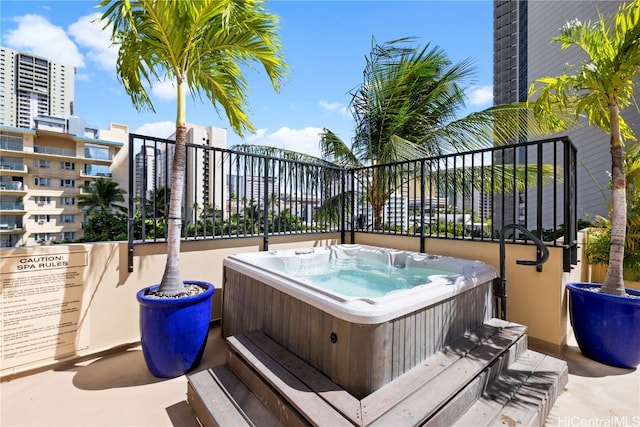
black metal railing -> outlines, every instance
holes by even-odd
[[[534,232],[538,238],[554,246],[575,243],[576,203],[575,193],[576,155],[575,147],[567,137],[491,148],[487,149],[353,170],[349,171],[356,194],[353,198],[352,212],[354,216],[351,230],[356,231],[413,235],[436,238],[461,238],[477,240],[498,240],[500,231],[505,224],[519,224]],[[511,240],[515,242],[528,239],[521,233],[515,233]]]
[[[183,208],[183,238],[190,240],[255,237],[263,237],[263,249],[268,249],[269,237],[274,235],[340,232],[344,242],[346,233],[358,232],[392,234],[420,237],[423,252],[425,238],[463,239],[499,242],[501,229],[508,224],[519,224],[548,245],[565,248],[565,272],[576,262],[576,148],[568,138],[563,137],[370,167],[350,169],[187,143],[185,186]],[[130,161],[130,256],[135,244],[164,241],[170,191],[170,173],[174,141],[131,134],[129,147]],[[529,244],[531,238],[516,229],[510,242]]]

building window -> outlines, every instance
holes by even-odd
[[[50,222],[50,215],[40,214],[36,215],[34,217],[35,222],[41,224]]]
[[[111,177],[112,175],[110,172],[109,166],[103,165],[85,164],[84,171],[85,175],[94,176],[107,177]]]
[[[73,162],[60,162],[60,169],[65,170],[75,170],[75,163]]]
[[[35,233],[34,237],[37,242],[43,242],[52,240],[52,238],[51,233]]]
[[[49,160],[37,159],[35,161],[35,166],[39,168],[45,168],[47,169],[51,167],[50,161]]]
[[[60,185],[62,186],[60,187],[70,188],[74,188],[75,186],[75,180],[69,179],[62,179]]]
[[[2,149],[18,151],[23,151],[23,139],[22,134],[2,131],[0,134],[0,148]]]
[[[67,241],[71,241],[75,240],[75,232],[65,232],[60,234],[60,238],[63,240]]]
[[[60,216],[60,221],[63,223],[71,223],[75,222],[75,215],[74,215],[65,214]]]
[[[35,196],[35,197],[34,201],[40,206],[51,203],[51,198],[48,196]]]
[[[97,159],[102,160],[110,160],[109,150],[108,148],[92,144],[85,144],[85,158]]]
[[[34,180],[35,186],[50,187],[51,185],[51,180],[52,179],[48,178],[35,177]]]
[[[75,205],[75,198],[73,197],[61,197],[60,199],[61,205],[68,206]]]

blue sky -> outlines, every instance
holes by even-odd
[[[279,95],[273,91],[264,73],[251,71],[247,75],[250,83],[249,102],[251,119],[257,130],[256,135],[247,135],[243,142],[229,127],[223,112],[219,114],[210,104],[189,100],[187,115],[188,123],[227,128],[228,146],[244,142],[277,146],[313,154],[318,154],[318,133],[326,126],[347,142],[352,139],[354,124],[347,107],[351,98],[349,92],[361,83],[365,56],[369,53],[373,36],[379,43],[407,36],[415,37],[415,44],[421,46],[428,44],[444,49],[455,63],[470,57],[478,74],[468,88],[468,109],[463,114],[491,106],[492,88],[492,2],[488,0],[466,1],[269,1],[266,8],[280,17],[280,33],[284,54],[291,70]],[[99,14],[95,1],[46,1],[2,0],[0,7],[1,45],[12,49],[28,52],[77,67],[75,83],[75,113],[89,124],[105,129],[112,123],[127,124],[131,132],[167,137],[175,127],[175,96],[173,88],[166,84],[155,85],[151,96],[157,113],[138,113],[117,80],[115,72],[115,52],[100,25],[92,22]]]

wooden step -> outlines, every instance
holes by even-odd
[[[495,319],[491,321],[454,342],[441,351],[428,358],[416,367],[362,400],[363,414],[366,423],[371,423],[395,406],[406,399],[445,370],[466,356],[470,352],[505,328],[509,328],[508,332],[514,341],[526,343],[526,327]],[[521,344],[518,348],[522,348]]]
[[[507,425],[530,426],[543,426],[553,404],[568,382],[568,368],[565,361],[528,350],[492,383],[488,387],[481,397],[461,416],[452,425],[502,426]]]
[[[495,319],[456,341],[388,384],[359,401],[324,375],[258,330],[229,337],[226,366],[188,376],[190,400],[197,414],[208,410],[214,414],[198,416],[204,426],[215,425],[341,425],[352,426],[423,425],[430,426],[453,425],[503,425],[513,420],[526,425],[542,425],[567,380],[566,362],[527,350],[526,327]],[[243,384],[239,391],[231,392],[240,380]],[[214,380],[215,386],[202,384]],[[232,402],[220,402],[226,398]]]
[[[504,353],[499,357],[463,388],[451,399],[443,404],[443,406],[424,423],[425,427],[434,427],[454,424],[455,420],[480,398],[489,384],[491,384],[517,360],[527,351],[527,336],[523,335]]]
[[[336,384],[323,374],[283,347],[262,333],[257,331],[253,331],[244,334],[251,342],[257,346],[290,372],[333,408],[354,424],[361,424],[360,405],[360,401]]]
[[[276,391],[268,400],[276,399],[280,396],[296,409],[301,416],[312,425],[351,426],[360,424],[357,411],[359,405],[355,406],[354,413],[349,415],[356,418],[355,422],[347,418],[310,387],[306,382],[314,382],[313,380],[305,382],[280,363],[281,359],[273,359],[268,352],[278,350],[279,345],[258,331],[229,337],[227,341],[229,347],[228,358],[229,367],[246,383],[256,385],[255,381],[259,379],[265,382]],[[312,378],[317,381],[322,377],[325,386],[323,392],[349,396],[346,392],[300,359],[296,362],[288,362],[304,372],[296,372],[304,378]],[[262,335],[267,346],[262,343],[260,348],[248,336]],[[293,360],[296,356],[285,350],[287,357]],[[266,401],[267,407],[274,409],[280,405],[271,405]],[[275,353],[276,357],[283,357],[285,353]],[[251,368],[250,372],[247,367]]]
[[[429,364],[431,358],[427,359],[427,363],[414,368],[402,376],[418,378],[424,376],[424,382],[417,387],[412,387],[409,395],[405,395],[395,403],[392,408],[386,408],[384,413],[374,418],[370,416],[371,412],[365,406],[365,400],[370,400],[366,406],[376,407],[377,394],[387,386],[363,399],[363,414],[366,425],[377,425],[381,426],[398,425],[406,426],[419,425],[427,421],[469,384],[474,381],[483,381],[477,379],[491,364],[500,359],[509,348],[518,342],[527,329],[521,325],[509,324],[504,323],[494,334],[483,340],[476,346],[455,360],[449,360],[450,363],[439,363],[432,368]],[[431,373],[423,376],[422,370],[426,367]],[[441,352],[435,356],[447,356],[447,352]],[[397,388],[396,382],[401,378],[388,385]],[[483,329],[491,329],[491,325],[485,325]]]
[[[279,426],[283,425],[242,382],[239,378],[224,365],[220,365],[215,368],[201,371],[188,375],[187,399],[201,425],[206,426],[237,427],[246,426]]]

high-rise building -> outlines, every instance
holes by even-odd
[[[116,170],[114,159],[128,140],[128,126],[113,124],[106,131],[87,125],[81,118],[73,116],[74,86],[74,67],[29,54],[0,47],[0,247],[24,246],[76,240],[83,236],[82,226],[86,219],[85,211],[78,207],[78,196],[98,177],[113,179],[124,189],[122,168]]]
[[[224,160],[221,152],[198,147],[226,148],[226,129],[209,126],[188,125],[187,138],[188,145],[185,178],[185,214],[187,219],[198,215],[198,210],[207,205],[220,209],[227,200],[227,195],[219,189],[226,189],[226,177],[222,175],[220,164]],[[175,149],[175,144],[159,143],[147,140],[141,148],[139,153],[136,157],[135,185],[137,197],[141,198],[142,192],[146,190],[145,199],[152,196],[150,195],[159,188],[170,188],[171,178],[171,170]],[[166,139],[175,140],[175,133]]]
[[[74,83],[75,67],[26,53],[0,47],[0,67],[1,71],[0,84],[0,124],[20,128],[35,128],[35,117],[44,116],[68,117],[73,115]]]
[[[559,43],[551,43],[552,38],[558,35],[562,26],[569,21],[576,19],[583,22],[596,20],[599,13],[610,17],[614,15],[622,1],[595,1],[577,0],[557,1],[535,0],[494,0],[494,105],[527,100],[528,88],[537,78],[560,75],[567,68],[567,64],[579,66],[586,58],[585,54],[577,47],[561,50]],[[609,176],[611,165],[609,150],[609,136],[592,127],[584,126],[566,133],[577,147],[578,160],[577,169],[577,213],[580,218],[591,218],[595,215],[608,216]],[[640,135],[640,115],[632,106],[621,113],[636,133]],[[535,218],[534,214],[528,213],[527,217]]]
[[[135,156],[135,173],[134,177],[135,187],[135,192],[134,196],[137,200],[141,200],[144,192],[145,192],[145,198],[149,198],[154,190],[155,186],[156,171],[158,166],[157,163],[157,158],[161,150],[151,145],[143,145]]]

